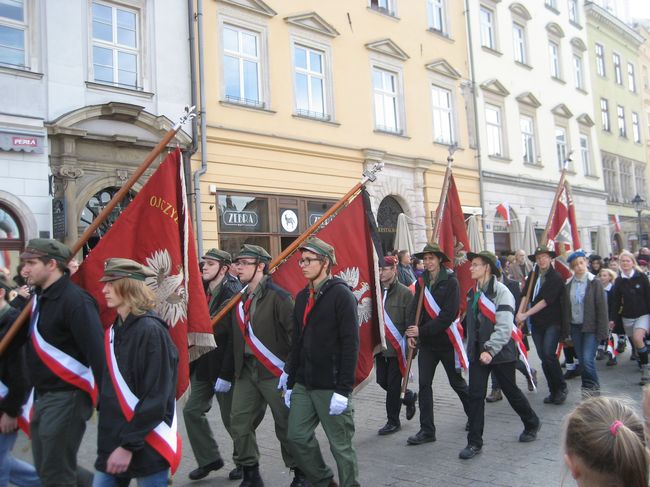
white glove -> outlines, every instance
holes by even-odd
[[[283,371],[279,379],[279,380],[277,388],[279,390],[281,389],[285,391],[287,390],[288,373],[287,375],[287,373]]]
[[[330,404],[329,414],[333,416],[339,415],[345,411],[348,405],[348,398],[337,393],[333,393]]]
[[[214,389],[215,393],[226,393],[230,391],[232,384],[231,382],[218,378],[215,384]]]
[[[284,395],[284,401],[287,408],[290,408],[292,389],[286,389]]]

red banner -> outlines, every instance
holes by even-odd
[[[355,379],[355,387],[367,379],[374,365],[373,356],[381,341],[379,316],[378,312],[380,299],[377,294],[379,286],[375,270],[377,266],[376,257],[367,218],[363,195],[358,195],[344,208],[321,230],[316,233],[319,238],[334,246],[338,265],[333,268],[332,274],[347,282],[358,301],[360,346]],[[298,265],[301,252],[295,252],[286,262],[279,267],[273,275],[273,281],[295,296],[307,283]]]
[[[443,252],[450,258],[452,262],[445,265],[454,268],[460,286],[460,313],[464,312],[466,307],[466,300],[464,299],[468,291],[473,285],[470,272],[470,263],[467,258],[467,254],[470,250],[469,241],[465,224],[464,216],[455,182],[452,174],[450,175],[449,187],[442,217],[440,221],[439,240],[438,242]]]
[[[575,208],[571,192],[569,186],[565,183],[559,195],[552,221],[548,234],[548,240],[547,244],[549,248],[554,248],[558,256],[554,265],[555,268],[565,280],[573,276],[570,267],[566,261],[566,253],[582,248],[575,214]]]
[[[156,312],[168,323],[171,336],[178,350],[179,358],[177,397],[181,397],[189,385],[189,361],[188,346],[197,346],[196,351],[214,348],[214,344],[207,305],[202,285],[191,222],[187,210],[180,151],[176,149],[168,155],[141,190],[83,262],[73,279],[94,296],[98,303],[103,324],[106,328],[115,320],[116,310],[108,309],[101,291],[104,283],[98,282],[103,273],[104,263],[107,258],[118,257],[133,259],[148,266],[157,273],[156,277],[147,279],[147,283],[155,293],[157,298]]]

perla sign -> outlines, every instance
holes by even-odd
[[[258,222],[258,216],[255,212],[251,211],[240,211],[226,210],[223,214],[222,218],[224,225],[234,226],[241,227],[253,227],[257,226]]]

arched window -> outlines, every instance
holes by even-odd
[[[25,246],[24,231],[20,221],[10,208],[0,203],[0,264],[1,270],[6,271],[10,277],[16,274],[16,268],[19,263],[19,255]]]
[[[397,226],[397,220],[400,213],[403,213],[403,209],[397,200],[391,196],[386,196],[380,203],[377,213],[377,220],[378,232],[384,254],[392,250],[402,250],[400,249],[394,249],[394,243]]]

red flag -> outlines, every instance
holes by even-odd
[[[207,348],[214,348],[214,344],[209,315],[198,266],[191,221],[188,215],[180,151],[176,149],[168,155],[141,190],[83,262],[73,279],[93,295],[99,304],[102,321],[106,328],[112,323],[116,314],[115,310],[108,309],[101,291],[103,284],[99,282],[107,258],[118,257],[133,259],[152,268],[159,275],[146,281],[157,296],[156,312],[169,324],[170,333],[179,353],[177,397],[181,397],[189,385],[189,359],[188,346],[197,346],[192,350],[197,356]]]
[[[572,250],[576,250],[581,248],[580,238],[575,215],[575,208],[571,192],[569,186],[565,183],[559,195],[552,221],[548,234],[548,248],[554,248],[558,256],[555,260],[554,264],[555,270],[559,272],[563,279],[567,280],[573,276],[570,267],[566,261],[566,254]]]
[[[612,220],[614,224],[614,228],[616,232],[621,232],[621,227],[619,215],[615,214],[616,215],[612,215]]]
[[[366,195],[362,194],[355,198],[345,207],[323,228],[317,232],[317,236],[335,247],[338,265],[333,268],[332,274],[347,282],[358,301],[359,329],[360,346],[355,377],[355,386],[364,382],[372,371],[374,354],[381,343],[379,310],[381,299],[378,295],[379,283],[375,270],[378,266],[377,257],[373,243],[364,199]],[[277,269],[273,275],[273,281],[288,291],[294,296],[307,285],[298,265],[301,252],[295,252],[288,260]]]
[[[467,254],[470,250],[469,241],[459,197],[453,176],[453,174],[450,174],[450,180],[442,217],[440,221],[440,226],[438,242],[443,252],[453,261],[447,265],[455,270],[460,286],[460,313],[464,312],[466,307],[466,301],[464,298],[471,287],[473,283],[470,272],[470,263],[467,258]]]
[[[509,205],[506,201],[505,203],[501,203],[497,205],[496,209],[499,215],[506,221],[507,225],[511,225],[511,221]]]

